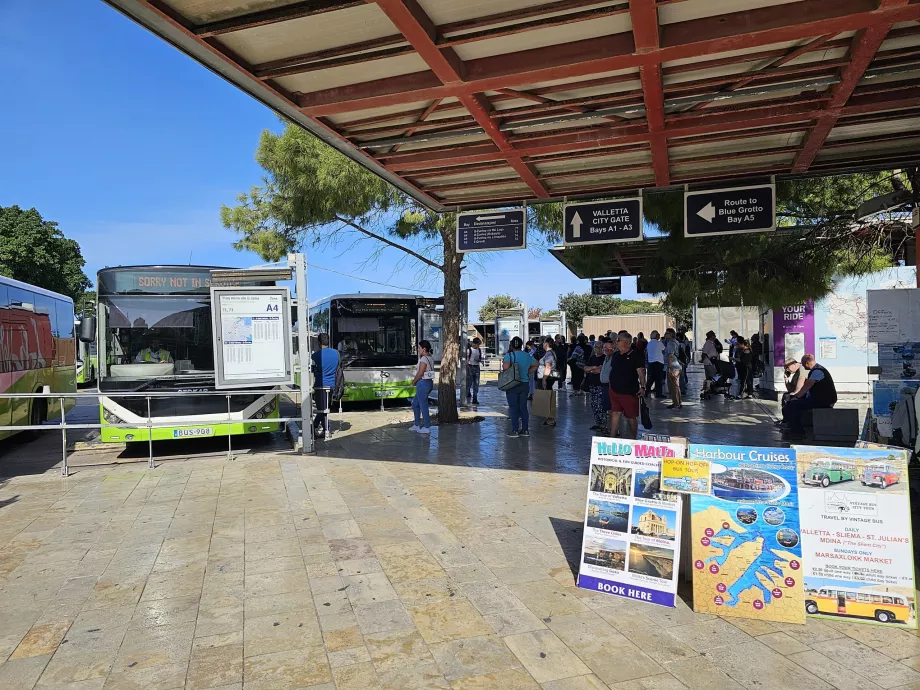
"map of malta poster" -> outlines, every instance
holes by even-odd
[[[678,550],[681,540],[680,530],[681,494],[662,491],[660,485],[661,463],[663,457],[683,455],[685,446],[679,444],[602,438],[593,438],[578,586],[593,591],[674,608],[677,588]]]
[[[914,565],[908,480],[908,453],[902,449],[883,447],[848,448],[796,446],[799,481],[799,497],[803,521],[802,542],[804,561],[805,610],[810,615],[852,622],[862,622],[916,629]]]
[[[791,449],[702,445],[690,445],[689,458],[710,461],[712,495],[691,495],[691,536],[692,540],[694,611],[725,616],[804,624],[805,620],[801,536],[796,475],[796,452]]]

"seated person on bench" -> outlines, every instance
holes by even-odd
[[[801,365],[806,371],[808,376],[801,388],[795,393],[783,409],[783,427],[793,432],[802,433],[802,416],[805,410],[821,408],[833,408],[837,401],[837,394],[833,378],[827,369],[817,363],[813,354],[805,354],[801,360]]]

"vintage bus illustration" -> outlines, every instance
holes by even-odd
[[[911,605],[904,596],[895,593],[870,590],[850,590],[830,588],[822,588],[816,591],[807,592],[805,606],[807,614],[824,614],[873,619],[881,623],[906,623],[911,615]]]
[[[856,477],[856,467],[855,463],[828,457],[823,457],[815,460],[802,474],[802,483],[809,485],[821,486],[825,488],[833,484],[851,481]]]
[[[886,462],[875,462],[867,464],[864,468],[861,484],[864,486],[871,486],[885,489],[890,486],[899,483],[900,479],[900,473],[896,467]]]

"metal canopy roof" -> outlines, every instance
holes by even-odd
[[[104,0],[226,78],[435,210],[578,196],[768,174],[830,173],[874,166],[893,167],[920,160],[920,0],[347,0]]]

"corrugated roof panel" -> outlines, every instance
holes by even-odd
[[[429,105],[431,101],[420,101],[372,109],[348,112],[334,115],[326,116],[329,120],[336,124],[349,123],[356,121],[398,113],[407,112],[420,111],[425,109]],[[363,127],[371,125],[352,125],[355,127]]]
[[[915,47],[920,45],[920,35],[907,35],[888,39],[882,43],[881,51],[902,50],[900,49]],[[912,26],[916,27],[920,27],[920,23],[913,23]]]
[[[396,28],[375,3],[247,29],[222,35],[220,41],[251,64],[256,64],[339,47],[399,34]]]
[[[456,189],[439,191],[434,189],[432,192],[446,199],[460,201],[464,198],[477,198],[487,194],[497,196],[515,194],[520,194],[526,196],[533,195],[530,189],[524,182],[518,181],[505,184],[497,184],[486,189],[479,187],[470,187],[466,189]]]
[[[738,171],[740,173],[753,169],[770,169],[774,167],[790,166],[796,157],[796,152],[789,152],[759,157],[753,160],[744,158],[719,160],[699,162],[678,162],[671,165],[672,178],[695,178]]]
[[[613,15],[592,20],[591,22],[579,22],[503,36],[492,39],[457,45],[454,49],[462,60],[469,60],[578,41],[587,38],[595,38],[622,33],[629,31],[630,25],[629,15]]]
[[[761,8],[775,6],[781,11],[780,5],[793,3],[801,0],[687,0],[683,2],[672,3],[659,8],[659,24],[663,25],[725,14],[748,11]]]
[[[421,142],[414,144],[404,144],[400,145],[400,152],[419,151],[423,151],[427,149],[437,149],[451,146],[472,144],[492,141],[486,134],[472,134],[467,136],[456,136],[448,137],[434,141]],[[421,134],[415,136],[420,136]]]
[[[462,21],[501,13],[527,9],[542,5],[549,4],[556,0],[418,0],[418,3],[432,21],[437,25]]]
[[[586,177],[573,181],[566,179],[561,179],[557,182],[551,179],[545,181],[545,185],[550,191],[561,194],[566,193],[577,194],[579,189],[593,189],[608,186],[612,189],[619,189],[630,187],[654,186],[654,173],[650,166],[648,169],[627,171],[617,173],[613,172]],[[598,192],[599,196],[604,192]]]
[[[826,161],[851,159],[863,156],[875,156],[889,154],[895,155],[904,153],[911,149],[915,150],[920,143],[920,132],[916,137],[887,143],[883,141],[860,144],[858,143],[851,145],[820,150],[815,160],[819,162]]]
[[[740,56],[752,53],[758,53],[767,51],[792,48],[802,45],[809,41],[786,41],[767,45],[747,47],[735,50],[709,54],[663,62],[663,68],[714,60],[718,60]]]
[[[903,133],[914,131],[920,131],[920,118],[913,117],[897,120],[887,121],[835,127],[828,136],[827,141],[838,141]]]
[[[466,182],[474,182],[495,179],[509,178],[518,174],[510,167],[502,166],[479,171],[469,172],[458,172],[451,174],[446,174],[435,177],[426,177],[419,182],[424,186],[433,186],[439,184],[452,184]],[[408,177],[413,177],[410,172]]]
[[[227,19],[260,11],[272,9],[294,4],[300,0],[166,0],[166,4],[196,24],[202,24]]]
[[[796,146],[800,145],[804,137],[804,132],[791,132],[778,134],[766,134],[754,137],[710,142],[703,141],[693,144],[669,147],[669,158],[673,162],[685,159],[714,155],[729,155],[738,153],[753,152],[767,149]]]
[[[636,74],[636,79],[632,80],[594,86],[579,87],[576,83],[572,89],[561,91],[555,91],[548,96],[556,100],[567,100],[581,98],[588,98],[608,94],[624,93],[630,91],[636,91],[641,89],[641,82]]]
[[[338,67],[282,77],[275,80],[278,84],[292,92],[311,92],[368,81],[380,80],[401,75],[429,71],[426,62],[417,54],[408,54],[400,56],[359,64],[346,65]]]
[[[574,89],[580,83],[601,79],[605,79],[622,75],[635,75],[636,79],[640,78],[638,68],[627,68],[606,72],[600,72],[578,77],[544,81],[522,85],[514,88],[522,90],[530,90],[551,87],[563,84],[572,84]]]
[[[564,160],[535,161],[534,165],[540,174],[559,174],[606,167],[631,165],[644,163],[651,164],[651,153],[649,149],[633,150],[612,153],[612,155],[570,160]]]

